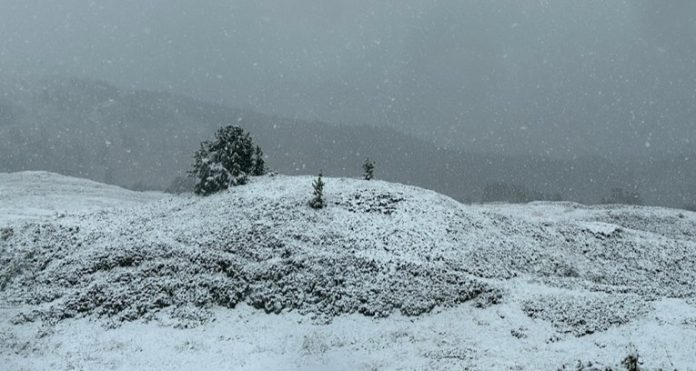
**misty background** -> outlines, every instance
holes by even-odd
[[[377,161],[377,177],[428,187],[464,201],[481,201],[489,184],[516,184],[540,195],[560,194],[565,199],[589,203],[599,202],[618,187],[639,193],[646,204],[680,207],[696,204],[696,41],[696,3],[688,0],[579,1],[343,0],[322,1],[124,0],[0,0],[0,171],[40,169],[87,177],[133,188],[165,189],[189,168],[198,143],[222,125],[235,122],[251,132],[269,157],[268,164],[286,174],[326,172],[338,176],[358,176],[362,160],[369,155]]]

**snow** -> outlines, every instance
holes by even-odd
[[[0,225],[27,219],[39,220],[69,213],[92,211],[115,207],[129,208],[166,197],[166,195],[158,192],[133,192],[118,187],[95,182],[83,179],[61,176],[53,173],[38,171],[26,171],[13,173],[0,173]]]
[[[7,369],[149,369],[154,370],[219,369],[545,369],[574,368],[580,363],[616,367],[635,348],[645,368],[690,369],[696,361],[696,214],[668,209],[626,206],[589,207],[571,203],[464,205],[431,191],[392,183],[325,177],[326,209],[309,208],[313,177],[261,177],[228,192],[204,198],[133,192],[92,182],[48,173],[0,174],[0,352],[0,365]]]

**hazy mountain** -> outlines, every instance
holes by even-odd
[[[396,127],[450,147],[507,154],[551,155],[568,158],[595,154],[606,157],[688,151],[696,140],[695,112],[696,56],[696,2],[689,0],[576,1],[454,0],[297,0],[290,2],[274,0],[149,0],[60,0],[0,0],[1,73],[57,73],[103,80],[130,88],[166,91],[281,116],[338,123]]]
[[[628,166],[635,168],[639,187],[645,195],[649,196],[650,203],[680,207],[696,207],[696,151],[679,155],[650,156],[644,159],[629,161]]]
[[[5,79],[0,84],[0,171],[45,170],[79,176],[133,188],[165,189],[177,176],[183,176],[191,165],[192,155],[202,140],[211,137],[217,127],[227,124],[237,124],[248,130],[265,151],[270,167],[286,174],[312,174],[322,170],[329,175],[360,176],[362,162],[367,156],[376,159],[378,178],[426,187],[465,201],[479,201],[485,184],[499,182],[522,185],[535,192],[560,193],[564,198],[588,203],[597,202],[615,186],[640,191],[647,203],[681,207],[694,197],[691,185],[695,184],[694,157],[685,156],[682,160],[656,159],[650,164],[625,161],[612,162],[600,157],[582,157],[571,160],[559,160],[548,157],[508,157],[496,154],[476,154],[438,147],[431,143],[387,128],[351,125],[341,126],[278,117],[204,102],[168,93],[123,90],[102,82],[55,76],[48,78]]]

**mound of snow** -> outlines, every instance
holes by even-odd
[[[578,288],[615,294],[638,294],[653,297],[693,297],[696,290],[695,241],[669,238],[642,230],[627,229],[595,219],[606,219],[587,209],[582,220],[553,222],[542,219],[528,221],[482,208],[466,207],[442,195],[416,188],[376,181],[327,179],[327,209],[315,210],[307,207],[311,177],[261,177],[252,184],[210,197],[166,198],[131,209],[113,209],[61,218],[51,222],[27,222],[4,233],[0,283],[11,301],[51,305],[33,315],[56,319],[93,314],[127,321],[149,316],[163,309],[191,305],[202,308],[218,305],[233,307],[242,301],[275,314],[289,308],[329,318],[348,313],[385,316],[396,310],[409,315],[425,314],[437,306],[452,306],[481,296],[500,298],[500,291],[489,279],[505,280],[522,275],[535,277],[555,287]],[[73,184],[65,180],[58,189],[67,189]],[[107,187],[111,191],[122,197],[124,191]]]
[[[4,252],[0,261],[5,268],[2,280],[10,299],[22,303],[49,304],[48,308],[23,315],[24,320],[44,319],[55,320],[84,315],[95,315],[120,321],[149,318],[163,309],[171,310],[190,305],[205,309],[213,305],[233,307],[242,302],[275,314],[289,308],[329,319],[341,314],[360,313],[372,316],[385,316],[397,310],[406,315],[417,315],[428,312],[437,306],[452,306],[495,291],[494,287],[467,273],[467,268],[444,257],[459,247],[451,236],[468,223],[458,204],[450,199],[428,191],[385,183],[338,179],[327,179],[329,208],[317,211],[306,206],[312,179],[303,177],[260,178],[254,184],[210,197],[167,199],[145,205],[135,210],[80,215],[51,224],[28,223],[16,228],[3,243]]]
[[[306,368],[308,358],[324,369],[330,352],[381,354],[389,361],[371,360],[364,368],[424,367],[429,369],[522,367],[532,369],[571,367],[577,359],[613,365],[620,361],[629,342],[640,346],[641,354],[651,354],[654,367],[694,364],[687,339],[696,339],[696,263],[696,213],[641,207],[590,207],[569,203],[465,206],[435,192],[386,182],[326,178],[327,208],[315,211],[308,206],[313,177],[257,177],[251,184],[209,197],[139,194],[80,180],[38,173],[55,181],[25,197],[21,179],[0,184],[2,190],[15,189],[4,209],[16,212],[0,222],[0,304],[0,310],[17,329],[40,325],[36,338],[62,339],[52,329],[59,328],[69,337],[69,324],[84,324],[83,319],[101,319],[97,322],[115,328],[141,328],[170,336],[168,330],[147,327],[147,320],[183,328],[194,327],[225,332],[241,331],[242,323],[215,325],[224,307],[279,315],[275,322],[312,320],[310,326],[277,325],[286,338],[272,347],[280,365],[285,359],[285,344],[296,344],[301,357],[293,360],[295,368]],[[0,339],[8,340],[0,354],[20,354],[42,342],[0,327]],[[173,352],[207,352],[226,346],[204,337],[174,345]],[[357,325],[365,331],[373,326],[383,332],[366,340],[353,335],[337,338],[329,333]],[[21,205],[32,207],[46,195],[56,206],[28,212]],[[656,340],[672,351],[669,357],[658,355],[648,347]],[[403,348],[418,356],[403,359],[385,353]],[[248,331],[271,334],[274,330],[260,326]],[[91,191],[96,200],[84,201]],[[120,339],[135,337],[124,331]],[[299,331],[305,338],[290,338]]]

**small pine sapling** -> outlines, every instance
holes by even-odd
[[[622,361],[622,365],[629,371],[640,371],[640,366],[639,356],[638,352],[632,344],[630,347],[630,352]]]
[[[323,188],[325,184],[322,179],[322,173],[320,172],[317,179],[312,183],[313,189],[313,197],[309,204],[312,208],[316,209],[320,209],[325,207],[325,202],[323,194]]]
[[[363,166],[363,171],[364,171],[363,175],[365,180],[372,180],[374,177],[374,172],[375,162],[369,158],[368,158],[364,161]]]

